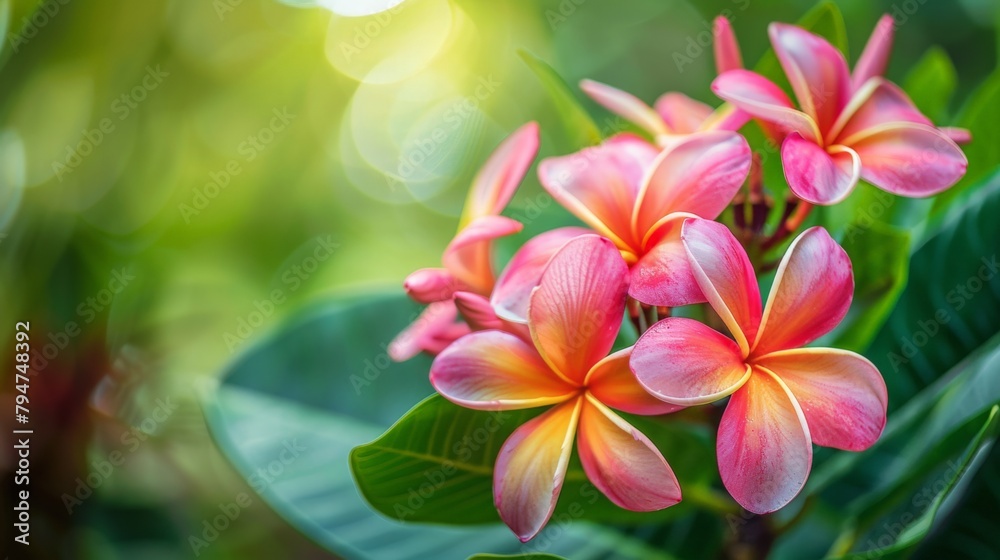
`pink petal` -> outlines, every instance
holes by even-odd
[[[581,89],[590,97],[613,113],[620,116],[642,128],[654,136],[670,132],[656,111],[651,108],[647,104],[631,94],[608,85],[591,80],[583,80],[580,84]]]
[[[723,16],[717,16],[713,23],[714,47],[714,53],[717,71],[718,75],[730,70],[743,69],[743,62],[741,52],[737,41],[729,20]]]
[[[464,336],[442,351],[433,362],[430,373],[431,384],[445,398],[464,407],[483,410],[511,410],[555,404],[567,400],[577,392],[576,388],[566,383],[551,371],[531,345],[511,334],[499,331],[481,331]]]
[[[818,139],[822,137],[815,121],[808,115],[794,108],[788,97],[779,87],[769,80],[753,72],[745,70],[731,70],[718,76],[712,83],[712,90],[718,96],[754,117],[777,126],[780,133],[779,139],[789,132],[794,131],[807,138]]]
[[[451,298],[455,288],[455,282],[453,276],[445,269],[428,268],[418,270],[408,276],[404,282],[404,288],[408,296],[416,302],[426,304]]]
[[[443,301],[431,303],[419,316],[416,320],[397,336],[389,345],[387,350],[390,357],[396,361],[405,361],[415,356],[421,352],[427,352],[433,355],[438,353],[459,338],[470,332],[469,327],[463,323],[455,323],[457,316],[457,308],[451,299]]]
[[[644,253],[630,269],[629,295],[640,302],[650,305],[674,307],[704,302],[705,298],[692,271],[690,263],[680,237],[682,225],[685,219],[696,217],[692,214],[682,213],[670,214],[653,227],[644,244],[646,248]]]
[[[657,511],[676,504],[681,501],[681,489],[672,470],[653,443],[644,435],[620,417],[592,397],[588,397],[581,410],[577,446],[584,470],[591,482],[617,506],[634,511]]]
[[[531,165],[537,152],[539,144],[539,131],[537,123],[532,122],[522,126],[501,143],[475,177],[471,190],[468,196],[460,225],[461,229],[476,219],[485,216],[499,215],[509,202]]]
[[[638,340],[633,350],[630,365],[640,384],[659,399],[679,405],[689,406],[710,403],[725,397],[738,390],[750,376],[750,371],[744,362],[740,348],[730,339],[700,322],[688,318],[669,317],[653,325]]]
[[[751,115],[729,103],[725,103],[720,106],[701,123],[700,130],[705,131],[716,130],[733,131],[737,131],[750,121]]]
[[[848,101],[851,91],[851,84],[846,61],[842,53],[823,38],[794,25],[772,23],[769,27],[769,33],[773,47],[804,112],[813,118],[821,131],[829,130]]]
[[[806,419],[813,442],[819,445],[852,451],[861,451],[871,446],[880,436],[886,423],[887,391],[883,378],[875,366],[862,356],[848,351],[823,348],[808,348],[771,353],[756,360],[755,366],[767,368],[783,381],[799,403]]]
[[[964,176],[969,162],[961,149],[945,133],[932,127],[918,124],[896,123],[874,129],[865,137],[855,141],[852,146],[860,157],[862,166],[861,175],[865,180],[886,191],[909,197],[924,197],[933,195],[948,189]]]
[[[705,120],[712,114],[713,109],[707,105],[680,93],[668,93],[663,95],[656,101],[655,106],[656,111],[671,133],[676,134],[689,134],[697,131]]]
[[[766,514],[784,507],[800,492],[806,481],[811,467],[812,451],[808,426],[798,403],[781,381],[765,371],[755,369],[749,380],[731,397],[720,423],[717,442],[718,465],[724,486],[739,504],[753,513]]]
[[[443,256],[443,263],[447,269],[458,282],[458,288],[487,296],[491,292],[494,282],[494,276],[492,262],[492,243],[494,239],[519,232],[523,226],[515,220],[501,216],[483,216],[476,219],[458,233],[446,249]]]
[[[454,302],[459,312],[473,331],[494,330],[501,330],[518,336],[524,340],[531,342],[530,333],[526,324],[511,322],[497,316],[491,304],[485,297],[469,292],[458,291],[454,295]]]
[[[756,357],[775,351],[798,348],[812,341],[833,329],[845,316],[852,300],[854,284],[851,261],[846,253],[830,236],[825,229],[817,226],[804,231],[791,244],[779,265],[764,311],[753,352]]]
[[[615,246],[607,239],[594,235],[587,235],[569,241],[552,258],[530,300],[529,309],[529,327],[536,347],[552,368],[566,379],[581,383],[590,369],[611,350],[623,319],[628,283],[628,268]]]
[[[832,205],[845,199],[854,189],[861,174],[861,161],[855,150],[837,145],[826,149],[796,133],[792,133],[782,143],[781,156],[785,177],[793,193],[809,203],[820,205]]]
[[[909,122],[932,126],[932,122],[921,113],[902,89],[884,79],[876,77],[870,80],[854,95],[835,126],[831,130],[827,137],[828,142],[851,145],[860,137],[867,135],[871,129],[890,123]]]
[[[591,230],[575,227],[564,227],[545,232],[533,238],[524,244],[511,259],[498,279],[490,300],[498,316],[507,320],[517,322],[526,322],[530,295],[537,284],[551,257],[569,240],[582,235],[591,234]]]
[[[895,24],[893,17],[887,14],[881,17],[874,30],[856,64],[851,78],[853,90],[857,90],[870,78],[883,75],[887,66],[893,41]]]
[[[539,177],[542,184],[553,197],[576,216],[623,248],[635,243],[631,234],[631,217],[641,183],[649,166],[659,153],[659,149],[634,135],[623,134],[614,137],[602,144],[567,156],[548,158],[542,161],[539,167]]]
[[[744,249],[725,225],[707,220],[691,219],[685,222],[682,228],[682,239],[698,284],[709,303],[724,321],[736,340],[744,356],[749,353],[750,345],[756,335],[761,315],[761,301],[755,273]]]
[[[971,142],[972,138],[970,130],[956,127],[941,127],[938,129],[950,139],[957,144],[965,144]]]
[[[655,398],[640,385],[630,368],[629,363],[632,353],[631,347],[615,353],[598,362],[587,376],[586,385],[593,397],[612,408],[633,414],[644,415],[661,415],[681,410],[683,406],[668,403]]]
[[[494,501],[501,518],[522,542],[526,542],[538,534],[551,517],[562,487],[573,445],[583,398],[578,398],[573,401],[562,404],[519,427],[506,441],[499,452],[494,471]]]
[[[636,238],[643,238],[654,225],[668,214],[675,212],[688,212],[709,219],[715,218],[727,207],[747,176],[751,159],[751,151],[745,139],[737,133],[726,131],[714,131],[691,135],[663,152],[653,163],[651,171],[639,194],[638,202],[633,219]]]

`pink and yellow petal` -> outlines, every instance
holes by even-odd
[[[657,398],[677,405],[688,406],[710,403],[725,397],[740,389],[750,376],[750,371],[744,361],[740,348],[730,339],[700,322],[691,319],[671,317],[654,324],[638,340],[632,352],[630,366],[640,384]]]
[[[517,233],[523,228],[522,224],[512,219],[501,216],[483,216],[473,221],[465,228],[459,232],[446,249],[442,259],[445,267],[457,281],[460,289],[488,296],[492,289],[495,280],[492,263],[492,242],[497,238]]]
[[[902,89],[882,78],[877,77],[868,81],[852,98],[835,125],[827,134],[827,143],[835,144],[851,145],[860,138],[870,134],[871,130],[887,124],[907,122],[932,126],[931,121],[921,113]]]
[[[469,223],[483,216],[499,215],[509,202],[531,165],[537,152],[539,144],[539,132],[537,123],[531,122],[521,127],[500,144],[481,169],[474,180],[471,190],[468,196],[459,229],[464,229]]]
[[[433,362],[430,373],[431,384],[445,398],[464,407],[483,410],[509,410],[557,404],[570,398],[579,391],[553,373],[531,345],[512,334],[500,331],[481,331],[464,336],[443,350]]]
[[[759,514],[771,513],[787,505],[803,488],[811,468],[812,450],[809,429],[798,403],[781,381],[763,370],[755,369],[749,380],[732,395],[720,422],[717,443],[717,455],[720,474],[724,485],[736,501],[747,510]]]
[[[580,84],[581,89],[595,101],[613,113],[620,116],[642,128],[654,136],[671,132],[665,125],[664,121],[656,111],[644,102],[631,94],[608,85],[591,80],[583,80]]]
[[[585,235],[567,242],[552,258],[530,300],[529,309],[529,327],[536,346],[549,365],[567,379],[581,384],[589,370],[611,350],[623,319],[628,285],[628,268],[615,246],[607,239],[594,235]]]
[[[851,260],[846,253],[822,227],[813,227],[803,232],[793,241],[780,263],[767,301],[753,353],[757,356],[780,350],[794,349],[809,343],[833,329],[845,316],[852,300],[854,284]]]
[[[872,129],[863,138],[855,140],[852,146],[861,158],[861,177],[876,186],[891,193],[909,197],[927,197],[941,192],[951,187],[963,177],[967,169],[968,161],[961,149],[943,132],[930,126],[908,123],[894,123]]]
[[[588,477],[600,491],[619,507],[634,511],[657,511],[676,504],[681,500],[681,489],[672,470],[653,443],[644,435],[594,398],[588,397],[581,410],[577,445],[583,467]]]
[[[698,131],[702,124],[712,113],[714,109],[681,93],[670,92],[659,97],[655,104],[656,111],[671,133],[676,134],[688,134]]]
[[[895,21],[892,16],[886,14],[881,17],[874,30],[856,64],[851,77],[852,87],[855,91],[871,78],[883,75],[887,66],[894,36]]]
[[[812,441],[818,445],[852,451],[861,451],[876,443],[886,424],[887,392],[883,378],[875,366],[862,356],[848,351],[824,348],[806,348],[773,353],[757,359],[755,365],[769,370],[782,380],[799,403],[808,424]]]
[[[818,140],[822,138],[820,131],[812,117],[794,108],[788,97],[781,88],[766,78],[748,70],[737,69],[728,71],[720,75],[713,81],[712,90],[718,96],[754,117],[773,125],[771,132],[779,142],[788,132],[797,132],[807,139]]]
[[[685,407],[659,400],[644,389],[630,369],[629,363],[633,348],[627,348],[606,357],[593,367],[586,379],[586,385],[593,397],[609,407],[629,413],[641,415],[660,415],[674,412]]]
[[[751,152],[745,139],[737,133],[726,131],[713,131],[691,135],[664,151],[652,164],[652,168],[641,189],[632,222],[635,239],[643,239],[649,230],[666,215],[675,212],[687,212],[709,219],[714,219],[727,207],[747,176],[751,159]]]
[[[782,144],[781,155],[784,174],[791,190],[800,198],[812,204],[821,205],[832,205],[844,200],[854,189],[861,175],[862,169],[861,159],[855,151],[849,148],[837,145],[826,149],[802,137],[796,133],[791,133]]]
[[[528,241],[515,253],[498,279],[490,299],[497,316],[512,322],[526,322],[531,291],[536,287],[551,257],[568,241],[582,235],[591,234],[592,230],[576,227],[565,227],[555,229],[541,234]]]
[[[630,267],[630,278],[629,295],[638,301],[650,305],[674,307],[698,303],[706,301],[694,275],[687,254],[680,237],[682,225],[685,219],[697,217],[692,214],[674,213],[665,217],[652,228],[644,241],[644,252],[637,262]]]
[[[682,239],[692,267],[692,271],[701,290],[708,302],[731,331],[745,357],[749,352],[751,343],[756,335],[761,316],[761,300],[754,270],[744,249],[724,224],[701,219],[688,219],[682,227]]]
[[[501,518],[522,542],[526,542],[538,534],[549,520],[555,507],[563,484],[577,429],[583,397],[560,405],[521,426],[506,440],[499,453],[494,470],[494,501]]]

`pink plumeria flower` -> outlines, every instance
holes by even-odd
[[[429,304],[423,314],[390,343],[388,351],[393,360],[404,361],[423,351],[434,355],[459,337],[471,331],[469,325],[455,322],[459,315],[453,298],[456,293],[466,293],[465,302],[468,309],[482,309],[475,296],[484,301],[491,293],[495,282],[492,245],[496,238],[517,233],[523,228],[521,223],[500,215],[528,171],[538,150],[539,132],[537,124],[533,122],[520,127],[496,149],[476,176],[465,205],[458,232],[445,251],[442,259],[444,268],[421,269],[408,276],[404,283],[407,294],[416,302]]]
[[[713,220],[726,208],[745,180],[750,166],[751,152],[743,137],[733,132],[715,131],[689,135],[663,151],[635,135],[623,134],[612,137],[604,143],[570,155],[545,159],[539,166],[540,182],[555,199],[593,229],[613,242],[630,266],[629,296],[645,304],[672,307],[705,301],[694,279],[680,240],[680,227],[685,218],[696,216]],[[513,305],[505,308],[512,320],[524,311]]]
[[[663,414],[682,408],[656,399],[641,388],[628,368],[630,348],[609,355],[623,319],[629,271],[615,246],[608,240],[592,234],[570,240],[552,257],[530,299],[528,327],[531,336],[528,341],[504,331],[483,331],[470,334],[453,343],[434,360],[430,375],[431,383],[442,396],[461,406],[483,410],[511,410],[550,406],[549,410],[515,430],[500,449],[494,472],[494,500],[501,518],[524,543],[536,535],[552,516],[565,476],[575,440],[584,471],[592,483],[616,505],[635,511],[655,511],[678,503],[682,494],[672,470],[650,440],[610,409],[645,415]]]
[[[650,134],[661,147],[671,146],[685,135],[708,130],[738,130],[749,120],[750,116],[727,103],[714,110],[708,105],[676,92],[670,92],[661,96],[652,107],[632,94],[593,80],[583,80],[580,84],[581,89],[595,101],[613,113],[618,115],[638,126]],[[743,67],[742,58],[739,47],[729,21],[720,15],[714,22],[714,45],[716,65],[719,73]]]
[[[719,427],[717,442],[718,465],[723,483],[736,501],[749,511],[760,514],[772,512],[788,504],[803,488],[811,467],[812,444],[854,451],[866,449],[880,437],[886,421],[887,391],[881,375],[872,363],[856,353],[830,348],[800,348],[836,327],[846,314],[853,296],[853,275],[849,257],[824,229],[815,226],[799,235],[781,261],[763,313],[759,289],[747,254],[725,225],[705,220],[688,220],[683,227],[683,242],[698,280],[713,309],[721,318],[736,341],[690,318],[668,318],[657,323],[641,336],[634,348],[630,364],[640,383],[657,397],[671,403],[687,406],[710,403],[731,395]]]
[[[781,154],[786,180],[796,196],[812,204],[829,205],[846,199],[860,178],[890,193],[911,197],[928,197],[949,188],[965,174],[967,159],[952,137],[968,140],[966,132],[954,129],[937,129],[915,106],[901,89],[882,77],[891,44],[892,20],[883,18],[865,49],[852,78],[843,54],[823,38],[792,25],[773,23],[769,28],[771,42],[802,110],[795,108],[784,91],[763,76],[747,70],[730,70],[717,77],[712,86],[717,95],[758,119],[778,128],[785,134]]]

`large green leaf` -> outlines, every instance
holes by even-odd
[[[474,524],[500,521],[493,505],[493,466],[501,445],[516,428],[543,411],[538,409],[501,412],[484,412],[462,408],[438,396],[433,396],[416,406],[379,439],[352,451],[351,463],[360,491],[373,507],[387,516],[410,521],[426,521],[453,524]],[[641,514],[624,510],[614,505],[589,482],[576,455],[571,461],[554,518],[567,517],[617,523],[672,519],[690,512],[691,506],[712,497],[705,484],[715,474],[703,466],[714,462],[711,436],[705,428],[682,421],[661,421],[628,416],[629,421],[653,440],[671,463],[689,499],[681,504],[659,512]]]
[[[599,143],[602,139],[601,132],[588,113],[582,106],[565,80],[548,63],[526,50],[520,50],[519,55],[537,77],[550,96],[556,108],[560,118],[562,127],[573,150]]]

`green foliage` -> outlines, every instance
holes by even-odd
[[[947,122],[948,106],[957,85],[957,73],[951,59],[944,50],[939,47],[931,47],[911,71],[901,85],[919,109],[923,113],[935,123]]]
[[[563,130],[571,149],[577,149],[599,143],[602,139],[600,131],[586,110],[582,107],[569,84],[546,62],[526,50],[520,50],[519,55],[537,77],[549,95],[557,110],[559,117],[559,123]]]

